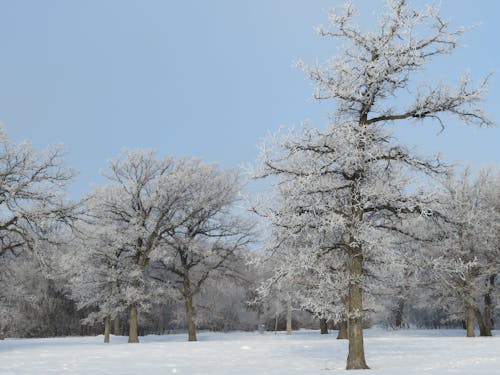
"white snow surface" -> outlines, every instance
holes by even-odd
[[[320,335],[318,331],[308,331],[300,330],[287,337],[283,332],[276,334],[268,332],[261,334],[254,332],[213,333],[207,332],[199,333],[199,342],[186,342],[186,334],[175,334],[140,337],[140,344],[127,344],[127,338],[111,336],[111,344],[103,344],[103,336],[91,337],[73,337],[38,339],[6,339],[0,342],[0,374],[30,375],[59,374],[118,374],[122,375],[215,374],[247,375],[271,374],[315,374],[344,373],[347,353],[347,340],[336,340],[336,330],[327,335]],[[411,330],[389,331],[378,329],[365,330],[365,350],[367,362],[371,370],[362,372],[368,374],[500,374],[500,336],[466,338],[464,330]],[[361,373],[360,370],[347,373]]]

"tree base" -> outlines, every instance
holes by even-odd
[[[348,363],[346,367],[346,370],[350,370],[365,369],[370,369],[368,365],[363,361],[364,362],[356,363]]]

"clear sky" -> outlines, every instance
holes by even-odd
[[[170,0],[43,0],[0,0],[0,119],[12,141],[30,140],[39,150],[49,144],[61,143],[65,145],[67,165],[81,171],[72,189],[73,197],[87,192],[93,182],[103,182],[98,172],[124,148],[155,148],[160,154],[193,155],[228,167],[255,161],[260,140],[281,125],[290,126],[310,118],[319,126],[324,126],[331,103],[319,104],[311,100],[312,88],[302,72],[292,66],[293,61],[319,62],[336,53],[335,43],[316,36],[313,26],[327,22],[326,10],[343,2],[322,0]],[[428,73],[431,78],[450,78],[453,83],[466,70],[477,79],[490,72],[494,73],[484,108],[498,124],[500,69],[500,2],[491,0],[441,0],[442,15],[456,26],[480,24],[463,38],[464,46],[456,54],[440,58]],[[444,133],[437,135],[439,127],[406,124],[400,134],[405,141],[417,145],[424,153],[442,151],[449,161],[469,161],[475,166],[500,163],[500,128],[486,129],[467,128],[452,120]],[[358,7],[366,22],[372,16],[374,2],[357,0]]]

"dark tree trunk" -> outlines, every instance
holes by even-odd
[[[337,337],[337,339],[347,340],[348,338],[348,324],[347,320],[341,320],[339,323],[339,329]]]
[[[164,319],[163,314],[160,314],[159,320],[158,323],[158,333],[159,335],[163,335],[164,331]]]
[[[487,292],[484,297],[484,305],[485,303],[484,312],[484,316],[485,336],[492,336],[492,330],[494,325],[493,322],[492,312],[493,306],[491,295],[491,291],[494,289],[496,275],[490,276],[488,281],[489,283],[488,287]]]
[[[481,336],[492,336],[493,323],[492,312],[491,297],[489,294],[485,296],[485,303],[486,303],[488,300],[489,304],[485,304],[484,312],[484,335],[481,334]]]
[[[80,325],[80,336],[86,336],[86,326],[82,325]],[[2,335],[2,334],[0,331],[0,340]]]
[[[121,330],[120,317],[118,316],[116,316],[113,322],[113,335],[118,336],[122,335],[121,334]]]
[[[194,321],[194,316],[193,297],[190,293],[189,295],[185,297],[186,318],[188,329],[188,341],[197,341],[196,333],[196,329]]]
[[[109,343],[110,341],[110,336],[111,326],[110,317],[109,315],[105,317],[104,324],[104,343]]]
[[[348,328],[349,350],[346,369],[368,369],[365,358],[363,336],[363,325],[362,320],[363,310],[362,297],[363,271],[362,267],[363,261],[362,249],[358,247],[351,250],[348,263],[349,281],[349,285],[348,298],[349,302],[348,311]]]
[[[324,318],[320,318],[320,322],[319,320],[320,326],[320,333],[323,334],[328,334],[327,320]]]
[[[128,342],[131,343],[139,343],[138,332],[138,316],[137,307],[135,303],[130,305],[129,310],[129,333]]]
[[[469,337],[475,337],[474,326],[475,320],[475,316],[474,307],[471,305],[469,305],[466,310],[466,332],[467,332],[466,336]]]
[[[492,301],[491,296],[489,293],[485,295],[484,299],[485,303],[484,312],[484,320],[485,332],[485,336],[492,336],[493,323],[492,312]]]
[[[400,329],[402,327],[403,319],[403,314],[405,302],[402,298],[401,300],[399,300],[395,316],[395,327],[396,329]]]

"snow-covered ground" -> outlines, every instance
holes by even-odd
[[[102,344],[103,337],[78,337],[39,339],[7,339],[0,342],[0,374],[31,375],[58,374],[117,374],[121,375],[216,374],[247,375],[273,374],[322,374],[344,372],[348,342],[335,339],[336,332],[322,336],[316,331],[297,331],[291,336],[269,333],[200,333],[198,342],[185,342],[187,335],[180,334],[141,337],[141,344],[126,344],[127,337],[111,337],[112,344]],[[376,329],[366,330],[365,347],[367,361],[372,370],[366,374],[493,374],[500,374],[500,336],[487,338],[464,338],[464,330],[404,330],[395,332]]]

